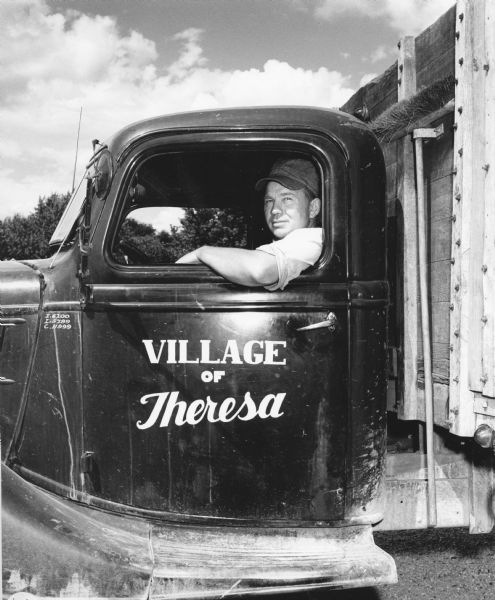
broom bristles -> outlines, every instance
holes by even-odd
[[[441,108],[450,100],[454,98],[455,90],[455,78],[450,75],[445,78],[436,82],[420,91],[410,98],[400,101],[387,109],[369,124],[379,140],[384,142],[389,141],[395,133],[405,129],[423,117]]]

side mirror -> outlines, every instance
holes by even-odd
[[[95,194],[98,199],[103,200],[105,199],[109,191],[111,185],[113,174],[113,163],[111,154],[106,150],[104,150],[99,157],[94,167],[94,184]]]

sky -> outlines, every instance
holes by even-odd
[[[341,106],[359,87],[384,71],[397,57],[397,41],[404,35],[417,35],[451,7],[454,0],[0,0],[0,21],[3,27],[0,42],[0,218],[32,212],[40,196],[67,192],[72,186],[79,119],[82,108],[77,175],[78,179],[91,152],[91,139],[104,140],[122,127],[134,121],[162,114],[209,108],[260,105],[308,105],[332,108]]]

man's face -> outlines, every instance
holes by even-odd
[[[266,186],[264,200],[264,213],[267,224],[274,237],[279,239],[284,238],[287,234],[296,229],[308,227],[311,218],[310,211],[310,202],[304,190],[305,189],[293,190],[289,189],[274,181],[270,181]]]

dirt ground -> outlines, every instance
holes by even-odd
[[[375,534],[376,543],[395,558],[398,572],[398,585],[329,592],[325,591],[287,595],[287,600],[416,600],[420,599],[435,600],[495,600],[495,533],[478,535],[470,535],[466,529],[440,529],[436,530],[389,532],[380,532]]]
[[[467,529],[440,529],[436,530],[395,532],[375,534],[375,542],[395,558],[398,572],[399,584],[374,591],[375,595],[361,596],[370,600],[392,600],[398,598],[405,600],[422,598],[444,600],[486,600],[495,599],[495,533],[476,535],[470,535]],[[351,598],[362,598],[356,595]]]

